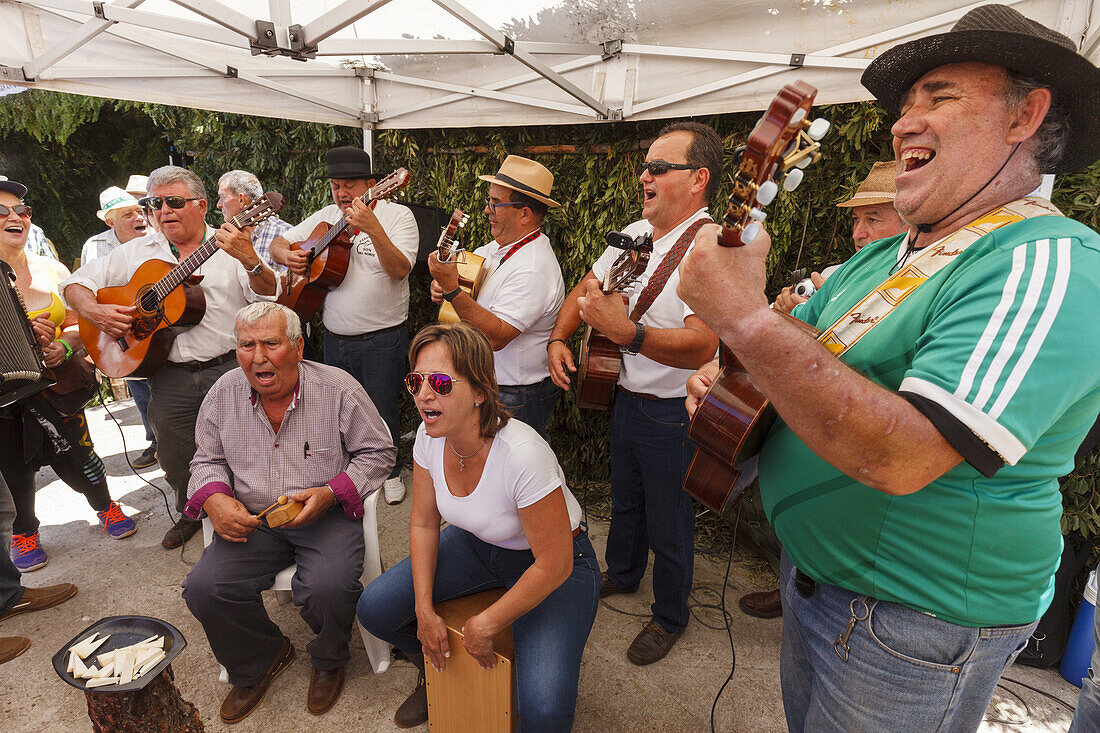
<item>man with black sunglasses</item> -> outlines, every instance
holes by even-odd
[[[235,367],[234,315],[241,307],[258,300],[273,300],[278,293],[275,274],[256,253],[250,239],[251,227],[241,230],[226,222],[218,231],[206,225],[207,202],[204,185],[195,173],[175,166],[163,166],[149,174],[149,196],[140,202],[149,207],[158,230],[127,242],[107,255],[85,264],[62,284],[67,302],[87,320],[112,337],[124,336],[132,326],[134,307],[98,304],[94,293],[101,288],[128,284],[140,265],[152,258],[175,264],[199,248],[207,238],[214,236],[220,249],[196,270],[205,299],[205,313],[198,324],[176,335],[165,366],[148,379],[152,397],[148,412],[157,439],[158,459],[177,497],[177,510],[182,513],[186,500],[191,460],[195,452],[195,423],[203,398],[219,376]],[[168,550],[182,545],[198,530],[200,523],[182,516],[165,534],[161,545]]]
[[[610,465],[613,507],[600,596],[635,592],[646,568],[650,548],[654,551],[652,616],[631,644],[626,656],[637,666],[662,660],[682,633],[688,621],[687,601],[692,586],[694,555],[694,513],[690,497],[680,488],[695,447],[687,436],[688,420],[684,402],[686,378],[712,358],[719,344],[716,335],[678,298],[676,266],[702,224],[710,221],[707,200],[717,189],[721,170],[723,145],[713,128],[688,122],[667,125],[650,147],[641,174],[643,219],[623,230],[630,237],[651,233],[654,252],[630,299],[600,291],[601,280],[622,251],[609,247],[564,301],[548,345],[549,370],[556,384],[567,390],[576,365],[566,342],[583,321],[624,348],[622,367],[611,416]]]
[[[549,238],[540,229],[548,209],[561,206],[550,197],[555,176],[540,163],[513,154],[506,158],[496,175],[478,176],[490,184],[485,208],[494,240],[473,252],[485,259],[483,266],[488,272],[478,293],[471,295],[459,288],[457,263],[440,263],[436,252],[428,257],[428,266],[432,275],[431,294],[434,303],[450,302],[461,320],[476,326],[487,335],[494,350],[494,361],[500,399],[515,418],[531,426],[547,440],[546,427],[559,393],[543,357],[550,334],[565,295],[563,276]]]

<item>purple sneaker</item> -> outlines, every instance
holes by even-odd
[[[41,547],[39,543],[39,531],[29,533],[13,534],[11,542],[11,553],[12,561],[19,570],[24,573],[30,572],[44,567],[48,561],[48,555]]]
[[[106,510],[96,513],[102,526],[101,533],[106,530],[113,538],[118,539],[128,537],[136,532],[136,526],[134,521],[123,513],[120,506],[117,502],[112,501]]]

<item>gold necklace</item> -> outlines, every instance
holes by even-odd
[[[460,471],[464,470],[464,460],[470,458],[479,453],[487,441],[487,439],[483,439],[482,443],[479,445],[478,449],[467,455],[462,455],[454,448],[453,444],[450,440],[446,441],[448,446],[458,459],[459,463]]]

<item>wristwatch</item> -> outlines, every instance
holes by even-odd
[[[264,268],[264,264],[261,258],[258,262],[256,266],[246,271],[251,276],[255,276],[259,275],[263,272]]]
[[[443,293],[442,297],[447,301],[451,302],[462,292],[461,287],[457,287],[450,291]]]
[[[642,346],[645,336],[645,328],[643,324],[639,322],[636,322],[636,329],[634,338],[630,344],[623,349],[627,354],[634,355],[638,354]]]

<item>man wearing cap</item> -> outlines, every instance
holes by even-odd
[[[413,214],[407,207],[383,199],[368,205],[361,199],[376,182],[369,153],[352,146],[335,147],[326,153],[326,173],[334,202],[274,239],[271,245],[272,258],[295,275],[304,275],[308,252],[290,246],[308,239],[319,223],[336,224],[346,218],[355,230],[350,229],[352,245],[347,273],[341,284],[329,291],[324,300],[323,323],[325,327],[324,362],[350,372],[363,386],[389,428],[395,445],[400,445],[400,420],[398,402],[405,366],[409,296],[408,277],[419,248],[419,233]],[[383,488],[387,504],[397,504],[405,497],[405,487],[400,477],[401,465],[397,459]]]
[[[249,227],[241,230],[226,222],[216,231],[204,222],[208,206],[203,183],[193,172],[174,166],[163,166],[150,173],[148,203],[158,230],[127,242],[106,256],[82,266],[62,284],[66,300],[81,316],[105,333],[116,338],[126,335],[133,321],[134,306],[100,305],[94,295],[100,288],[126,285],[145,261],[155,259],[174,264],[191,254],[212,236],[220,248],[196,270],[205,300],[205,311],[199,323],[178,333],[170,348],[167,363],[148,379],[152,395],[149,413],[158,441],[158,459],[176,496],[180,519],[165,534],[161,545],[168,550],[183,545],[201,526],[199,522],[182,515],[186,500],[191,460],[195,453],[195,424],[204,396],[221,375],[235,367],[234,317],[239,309],[250,302],[275,299],[278,292],[277,278],[252,248]]]
[[[440,263],[436,254],[429,255],[428,264],[432,276],[431,295],[434,302],[450,301],[460,319],[480,328],[488,336],[495,352],[494,360],[501,401],[516,418],[534,427],[543,437],[559,391],[551,380],[545,354],[548,339],[565,295],[562,273],[549,238],[539,229],[548,208],[561,206],[550,197],[554,178],[552,173],[538,162],[510,154],[495,176],[481,175],[479,179],[490,183],[486,208],[493,240],[473,253],[485,258],[486,277],[475,299],[459,288],[457,263]]]
[[[688,421],[684,403],[686,377],[715,354],[719,343],[713,331],[681,301],[676,292],[678,277],[675,266],[691,244],[695,231],[711,220],[706,205],[719,186],[723,144],[713,129],[691,121],[666,125],[649,148],[640,176],[643,219],[623,229],[631,238],[650,232],[654,246],[646,269],[627,302],[620,293],[602,294],[601,280],[623,251],[609,246],[565,300],[548,343],[549,368],[556,385],[568,390],[575,363],[566,341],[583,321],[625,349],[610,423],[610,474],[613,505],[600,596],[635,592],[647,567],[649,549],[654,551],[652,617],[634,639],[626,654],[634,665],[652,664],[665,656],[686,628],[694,562],[694,513],[691,498],[680,489],[695,447],[687,435]]]
[[[1076,53],[1073,42],[1002,5],[984,5],[967,12],[950,31],[894,47],[875,58],[863,76],[863,85],[900,118],[892,128],[897,171],[895,207],[911,230],[866,246],[792,314],[826,332],[817,341],[768,308],[764,292],[767,235],[741,248],[719,248],[714,229],[703,230],[681,266],[681,295],[729,346],[780,415],[759,453],[761,493],[766,512],[785,548],[781,576],[784,612],[781,673],[787,724],[792,731],[977,730],[1001,673],[1027,641],[1050,600],[1061,551],[1059,476],[1068,472],[1077,449],[1100,409],[1100,371],[1079,367],[1100,361],[1100,236],[1032,194],[1044,172],[1069,173],[1100,158],[1100,70]],[[707,366],[689,381],[689,410],[694,410],[717,371]]]
[[[218,182],[218,197],[217,206],[227,222],[262,196],[264,191],[258,179],[254,174],[241,170],[232,170],[222,175]],[[277,263],[270,257],[270,243],[291,228],[292,226],[275,214],[254,227],[252,233],[252,243],[257,254],[276,272],[282,272],[285,268]]]

